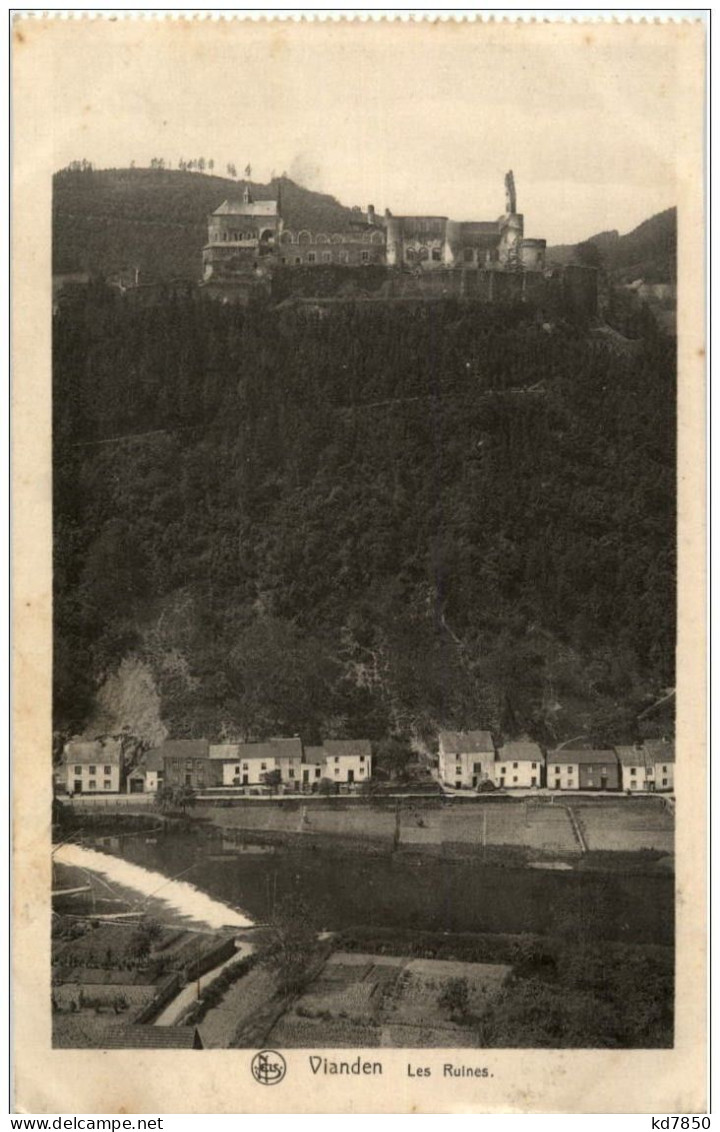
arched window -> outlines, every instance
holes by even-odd
[[[336,233],[331,236],[331,242],[334,244],[343,244],[343,237],[340,233]]]
[[[371,241],[373,244],[382,245],[385,243],[384,233],[378,230],[373,232],[371,236]]]
[[[418,257],[419,261],[423,262],[429,260],[429,251],[427,247],[423,246],[418,249]]]
[[[327,234],[323,233],[316,234],[316,243],[321,244],[325,244],[329,243],[329,238]]]
[[[304,230],[299,232],[297,240],[298,244],[308,244],[312,242],[311,232]]]
[[[408,262],[415,262],[415,251],[412,247],[405,248],[405,257]]]
[[[290,244],[294,243],[294,234],[290,231],[283,231],[280,238],[280,242],[283,244]]]

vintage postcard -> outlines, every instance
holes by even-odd
[[[66,18],[17,16],[12,26],[14,614],[14,1106],[23,1113],[704,1113],[706,1109],[705,361],[704,216],[705,27],[702,21],[262,20],[69,14]]]

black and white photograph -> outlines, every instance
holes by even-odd
[[[701,678],[683,683],[681,666],[703,663],[704,627],[682,637],[682,617],[702,609],[702,567],[685,591],[677,553],[702,552],[701,509],[682,524],[679,459],[696,460],[687,482],[702,483],[702,431],[679,453],[678,417],[701,428],[705,338],[683,337],[682,233],[697,221],[703,169],[682,167],[690,136],[701,158],[703,35],[699,26],[223,22],[17,20],[14,49],[19,85],[43,70],[55,100],[32,113],[45,115],[43,260],[48,299],[47,452],[47,704],[32,761],[43,848],[47,914],[34,923],[44,959],[31,988],[53,1051],[194,1051],[192,1078],[213,1051],[236,1051],[256,1106],[296,1084],[388,1089],[401,1050],[404,1088],[473,1089],[470,1110],[500,1074],[500,1051],[591,1052],[586,1079],[612,1063],[616,1089],[642,1089],[638,1050],[666,1065],[702,1038],[678,1027],[678,978],[690,979],[702,1026],[702,946],[678,964],[678,932],[691,912],[701,921],[705,768]],[[675,900],[686,816],[695,812],[695,904]],[[24,1067],[36,1111],[62,1111],[73,1084],[47,1083]],[[693,354],[692,394],[683,418],[681,359]],[[697,1105],[702,1065],[685,1078]],[[702,304],[700,259],[689,277]]]

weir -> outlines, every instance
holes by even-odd
[[[253,926],[253,921],[243,913],[222,902],[211,897],[186,880],[175,879],[132,863],[124,859],[68,842],[56,847],[53,853],[53,860],[60,864],[89,871],[138,894],[138,906],[151,898],[166,905],[168,909],[210,929],[229,927],[247,928]]]

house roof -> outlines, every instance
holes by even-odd
[[[522,762],[526,761],[533,762],[544,761],[542,752],[539,746],[532,742],[507,742],[497,752],[497,758],[499,762],[510,761],[515,761]]]
[[[122,746],[119,740],[108,738],[85,741],[86,740],[71,740],[66,744],[64,752],[64,763],[90,764],[97,763],[104,763],[112,765],[122,765]]]
[[[552,764],[563,765],[590,765],[598,763],[603,764],[617,765],[617,758],[614,750],[580,750],[565,749],[548,752],[547,757],[548,767]]]
[[[326,757],[360,757],[371,758],[372,751],[370,741],[366,739],[350,739],[346,740],[328,740],[324,741],[323,746]]]
[[[278,200],[264,200],[248,202],[241,200],[226,200],[214,211],[213,215],[263,216],[276,216],[278,212]]]
[[[208,757],[209,743],[207,739],[176,739],[174,740],[167,740],[158,748],[151,753],[159,752],[161,758],[170,757],[197,758]]]
[[[270,760],[281,758],[302,758],[302,741],[297,737],[292,738],[282,738],[252,743],[217,744],[210,747],[210,758],[225,761],[234,761],[256,759]]]
[[[441,731],[439,738],[440,744],[445,754],[463,754],[494,753],[494,745],[491,732],[483,730],[473,730],[469,731]]]
[[[164,1048],[187,1049],[203,1049],[197,1028],[192,1026],[158,1026],[137,1024],[124,1026],[112,1026],[107,1028],[102,1037],[102,1047],[107,1049],[130,1048],[160,1049]]]
[[[622,766],[638,767],[645,766],[648,761],[647,754],[643,747],[627,746],[619,746],[615,748],[619,760]]]
[[[661,762],[675,762],[675,747],[674,743],[667,740],[645,740],[644,747],[651,759],[654,763]]]
[[[304,747],[304,760],[306,763],[317,764],[321,765],[325,763],[326,755],[325,747],[320,746]]]
[[[147,771],[153,771],[162,772],[164,768],[164,757],[161,748],[156,748],[147,752],[129,775],[129,777],[133,777],[144,776]]]

